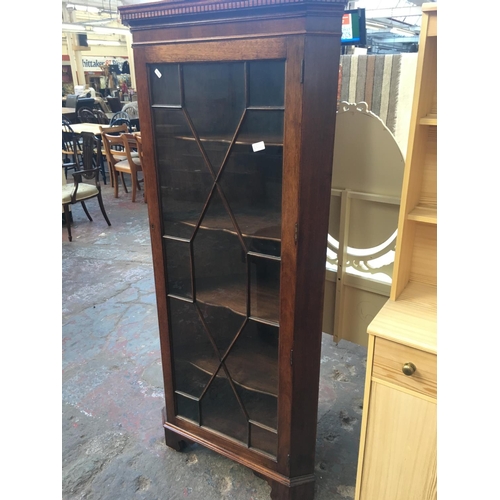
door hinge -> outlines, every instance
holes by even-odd
[[[305,60],[303,59],[302,58],[301,65],[301,70],[300,79],[300,83],[303,83],[304,81],[305,64]]]
[[[290,365],[293,365],[293,348],[290,352]]]

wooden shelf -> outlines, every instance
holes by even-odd
[[[408,220],[411,220],[424,223],[430,224],[437,225],[437,208],[435,207],[423,206],[421,205],[414,208],[407,216]]]
[[[281,241],[281,223],[279,212],[265,211],[260,212],[254,211],[254,214],[239,215],[235,215],[237,224],[238,224],[243,237],[250,237],[276,241]],[[212,214],[208,220],[204,219],[200,227],[204,229],[224,231],[236,235],[236,228],[227,228],[227,224],[229,217],[226,211],[217,217]],[[197,220],[184,220],[184,224],[195,227],[198,222]]]
[[[239,315],[246,316],[247,308],[247,288],[241,284],[247,279],[244,277],[236,277],[236,279],[226,278],[216,279],[196,279],[196,301],[211,306],[224,307]],[[275,326],[279,326],[279,290],[264,283],[259,283],[251,293],[250,300],[250,319]],[[184,282],[179,282],[179,288],[183,290],[190,289],[190,283]],[[176,298],[182,298],[175,294],[168,294],[168,296]]]
[[[282,147],[283,145],[283,140],[281,136],[272,136],[264,134],[261,136],[251,136],[247,135],[243,136],[239,136],[235,142],[238,145],[249,145],[263,141],[265,146]],[[211,136],[207,137],[200,137],[200,142],[205,143],[223,143],[230,144],[233,138],[232,136]],[[194,136],[177,136],[174,138],[189,141],[195,141]]]
[[[396,301],[388,300],[381,310],[368,327],[368,333],[429,352],[435,354],[437,353],[437,327],[436,323],[437,313],[437,290],[435,286],[410,281]]]
[[[250,391],[268,395],[277,398],[278,381],[277,360],[261,356],[253,356],[250,351],[243,356],[239,356],[229,360],[225,363],[235,384]],[[193,360],[193,366],[210,375],[218,368],[218,364],[208,359]],[[220,377],[225,377],[225,373],[222,367],[217,376]]]
[[[437,126],[437,114],[433,113],[429,113],[429,114],[419,120],[420,125],[426,125]]]
[[[272,330],[276,335],[272,338],[265,337],[269,327],[262,325],[254,325],[259,334],[246,334],[248,323],[225,359],[225,364],[234,383],[248,391],[277,398],[278,394],[278,359],[277,330]],[[211,377],[219,368],[219,360],[214,354],[213,348],[207,337],[203,340],[206,344],[193,349],[189,335],[185,335],[174,345],[180,359],[175,360],[177,375],[193,379],[198,377],[192,366]],[[233,341],[237,331],[222,329],[215,334],[216,342],[227,349]],[[225,370],[221,367],[217,374],[217,379],[226,378]],[[259,421],[265,422],[267,420],[259,419]],[[255,396],[247,395],[251,398]],[[225,353],[221,352],[221,356]]]

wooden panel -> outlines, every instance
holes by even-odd
[[[437,226],[415,223],[415,233],[413,251],[412,264],[410,272],[410,280],[436,286],[437,284]]]
[[[236,40],[229,42],[218,42],[190,43],[167,45],[147,46],[144,51],[145,58],[147,63],[170,62],[228,61],[239,60],[286,58],[286,38],[277,38],[264,40],[260,39],[244,40]]]
[[[334,37],[306,36],[304,49],[302,135],[301,152],[301,162],[299,166],[299,216],[297,228],[297,271],[296,282],[297,290],[294,307],[295,315],[293,354],[293,405],[300,408],[292,418],[291,436],[290,473],[296,477],[314,472],[316,425],[310,425],[317,420],[318,388],[321,348],[323,294],[326,268],[325,263],[330,199],[336,113],[336,102],[340,48],[339,40]]]
[[[437,208],[433,207],[423,206],[418,206],[408,215],[408,219],[413,220],[418,222],[422,222],[430,224],[437,224]]]
[[[432,123],[436,125],[437,125],[437,91],[435,91],[433,95],[432,102],[429,115],[430,114],[436,115],[436,123]]]
[[[437,496],[437,467],[436,438],[437,430],[436,405],[426,400],[390,388],[376,382],[372,382],[363,466],[360,488],[360,500],[435,500]]]
[[[422,85],[420,98],[421,102],[421,110],[419,114],[420,117],[427,114],[437,114],[437,38],[427,38],[425,45],[425,58],[423,70],[423,74],[425,75],[425,81]]]
[[[426,147],[422,171],[422,182],[420,198],[420,204],[435,207],[437,204],[437,127],[427,127],[427,136]]]
[[[366,445],[366,436],[368,424],[368,412],[370,401],[372,379],[371,376],[373,364],[374,344],[376,338],[372,335],[368,335],[367,363],[366,368],[366,373],[364,389],[363,410],[360,434],[360,444],[358,456],[358,462],[356,480],[355,500],[360,500],[360,496],[361,490],[360,486],[363,473],[363,467]]]
[[[279,359],[283,360],[290,359],[294,347],[293,336],[286,332],[293,332],[295,320],[295,305],[297,290],[296,286],[297,250],[295,238],[295,229],[299,214],[299,166],[301,162],[301,153],[300,146],[302,139],[302,129],[293,124],[301,123],[303,115],[301,73],[301,62],[304,56],[304,37],[290,37],[287,44],[287,56],[285,80],[285,115],[283,161],[282,235],[281,291],[286,289],[287,293],[281,293]],[[278,436],[278,472],[290,475],[290,465],[288,460],[291,429],[291,421],[293,409],[292,392],[293,388],[292,379],[292,365],[288,362],[280,363],[280,379],[278,405],[278,414],[280,429]]]
[[[379,294],[345,285],[343,307],[348,313],[343,315],[342,320],[343,320],[340,328],[341,332],[340,338],[363,346],[367,346],[368,342],[367,328],[369,324],[383,306],[387,299],[387,297]]]
[[[428,114],[419,121],[420,125],[428,125],[437,126],[437,114],[434,109],[434,111]],[[434,108],[438,105],[435,101],[432,107]]]
[[[432,354],[381,338],[375,339],[375,349],[373,371],[372,377],[377,377],[434,398],[437,396],[437,359],[436,355]],[[402,371],[403,365],[409,362],[413,363],[417,367],[414,374],[410,376],[405,375]]]
[[[427,36],[432,37],[437,37],[437,15],[430,15],[429,18],[429,23],[428,27]]]
[[[432,353],[437,353],[437,338],[436,317],[437,313],[436,298],[436,287],[418,283],[409,283],[397,301],[388,300],[377,316],[368,327],[368,333]]]

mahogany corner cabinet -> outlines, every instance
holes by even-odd
[[[143,159],[152,247],[166,405],[163,420],[167,445],[180,451],[184,443],[197,442],[248,467],[271,484],[271,498],[278,500],[311,500],[314,496],[314,470],[326,252],[341,39],[341,23],[345,5],[344,0],[282,0],[200,1],[157,2],[120,7],[121,21],[131,28],[143,150]]]

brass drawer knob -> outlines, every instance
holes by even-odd
[[[413,375],[416,370],[416,366],[412,363],[410,362],[408,362],[404,364],[402,370],[405,375],[409,376]]]

